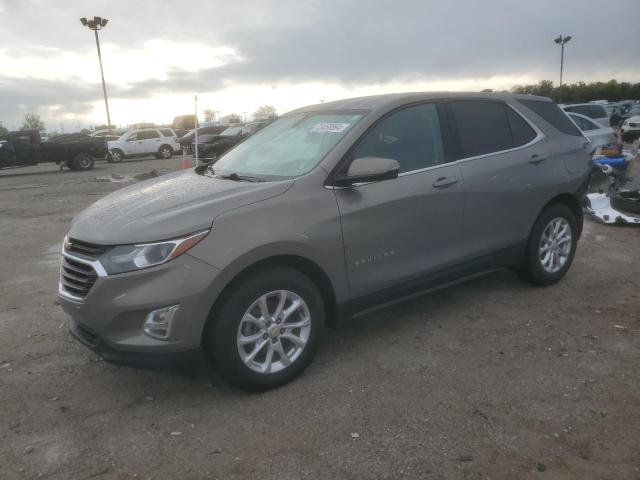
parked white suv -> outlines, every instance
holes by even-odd
[[[635,139],[640,138],[640,115],[636,115],[629,118],[624,121],[621,127],[621,134],[624,142],[633,142]]]
[[[109,141],[108,146],[110,154],[110,161],[115,162],[119,162],[126,158],[145,155],[154,155],[158,158],[163,158],[167,159],[171,157],[173,153],[180,150],[175,132],[170,128],[148,128],[144,129],[137,129],[129,131],[124,134],[117,140]]]

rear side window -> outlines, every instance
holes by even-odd
[[[458,141],[458,158],[467,158],[510,149],[514,146],[508,117],[503,103],[498,102],[470,100],[472,101],[455,101],[450,103],[452,115],[457,127]]]
[[[563,109],[568,112],[572,112],[581,114],[593,119],[604,118],[608,116],[606,111],[604,107],[597,105],[580,105],[576,106],[568,106]]]
[[[160,130],[163,135],[163,136],[168,137],[172,137],[176,135],[169,129],[162,129]]]
[[[554,102],[539,100],[519,99],[518,102],[522,104],[534,112],[558,130],[565,134],[582,137],[582,134],[576,126],[568,117]]]
[[[383,118],[361,139],[352,151],[350,158],[376,157],[389,158],[398,161],[401,173],[417,170],[445,163],[438,112],[437,107],[433,104],[422,104],[401,109]]]
[[[159,138],[157,131],[153,130],[144,130],[146,131],[142,131],[138,132],[138,140],[150,139]]]
[[[573,121],[577,124],[580,129],[584,131],[593,130],[599,128],[592,122],[576,115],[570,114],[569,115]]]

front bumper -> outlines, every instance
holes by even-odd
[[[97,354],[108,363],[116,365],[148,369],[174,371],[182,373],[188,373],[198,369],[200,365],[204,364],[206,357],[203,350],[199,347],[188,350],[163,353],[155,353],[119,350],[114,348],[100,337],[83,326],[70,319],[69,326],[69,332],[78,341]]]
[[[165,264],[133,272],[114,275],[99,275],[88,294],[82,299],[66,294],[64,288],[60,288],[58,296],[63,310],[70,315],[70,331],[75,338],[109,362],[122,365],[163,368],[173,365],[187,364],[200,355],[202,334],[215,296],[212,286],[220,271],[187,253]],[[159,339],[148,336],[143,331],[143,322],[149,312],[162,307],[176,304],[180,306],[172,321],[170,333],[167,339]]]

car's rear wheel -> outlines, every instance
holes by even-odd
[[[73,159],[72,163],[77,170],[91,170],[94,166],[94,160],[92,156],[85,152],[81,152],[76,155]]]
[[[160,158],[167,159],[171,158],[173,154],[173,150],[170,146],[166,145],[164,145],[159,148],[157,155]]]
[[[577,221],[574,214],[570,208],[563,204],[553,204],[545,209],[537,219],[531,232],[528,242],[523,263],[520,270],[526,280],[536,285],[550,285],[556,283],[566,274],[573,260],[577,246],[578,232]]]
[[[110,162],[115,163],[119,163],[120,161],[121,163],[124,158],[124,154],[122,150],[118,149],[114,149],[109,152],[109,156]]]
[[[230,382],[244,389],[259,391],[271,389],[290,381],[299,375],[311,362],[316,350],[324,327],[325,311],[321,295],[312,281],[298,270],[282,267],[256,273],[238,283],[215,314],[203,340],[205,349],[209,354],[217,371]]]

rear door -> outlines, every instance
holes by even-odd
[[[160,133],[156,130],[144,130],[139,132],[138,133],[138,140],[139,154],[150,154],[158,152],[159,148],[161,145],[161,137]]]
[[[531,215],[543,205],[542,200],[546,193],[538,183],[538,177],[551,163],[544,163],[545,158],[539,143],[544,137],[540,131],[512,107],[502,101],[472,99],[448,102],[448,111],[453,133],[455,155],[461,170],[465,188],[464,199],[464,255],[466,259],[475,259],[515,247],[527,238]]]
[[[462,254],[462,213],[463,201],[461,175],[457,166],[449,163],[443,145],[438,108],[433,102],[401,108],[384,117],[365,134],[352,149],[340,171],[346,171],[354,158],[377,157],[391,158],[400,162],[399,178],[334,190],[340,211],[347,268],[352,296],[358,297],[404,283],[456,263]]]

